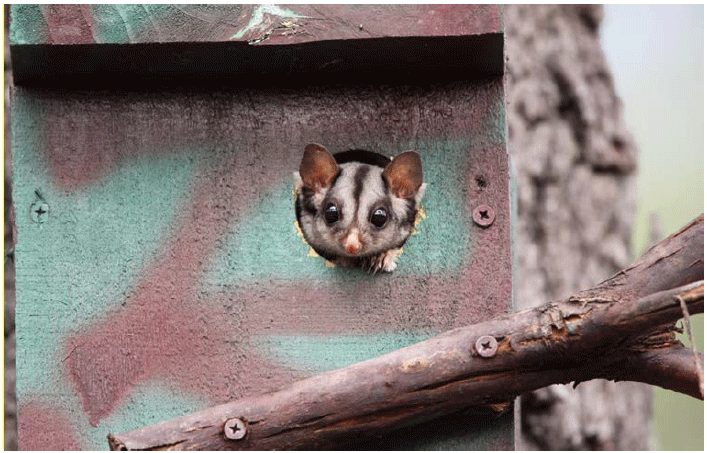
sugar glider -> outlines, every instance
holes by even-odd
[[[423,181],[423,171],[419,154],[413,151],[407,151],[391,159],[378,153],[358,149],[331,154],[322,146],[317,144],[308,144],[305,148],[299,171],[295,176],[296,199],[295,204],[296,217],[305,240],[319,255],[338,265],[367,268],[374,273],[380,271],[392,272],[396,267],[396,259],[405,243],[412,233],[420,201],[424,194],[426,185]]]

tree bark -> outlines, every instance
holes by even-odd
[[[702,357],[685,348],[675,337],[674,321],[683,317],[683,302],[691,314],[704,311],[703,255],[704,239],[704,218],[700,218],[654,247],[636,263],[595,287],[564,300],[454,330],[392,353],[298,382],[277,392],[243,399],[128,433],[108,436],[111,449],[265,449],[336,448],[347,442],[470,407],[503,411],[517,395],[555,383],[582,382],[598,378],[647,382],[702,399]]]
[[[630,258],[630,233],[634,215],[635,168],[637,149],[625,126],[620,102],[615,92],[610,72],[600,46],[599,29],[603,13],[602,6],[568,5],[510,5],[506,7],[507,83],[509,147],[513,160],[517,186],[517,261],[515,291],[520,310],[591,286],[627,264]],[[554,386],[534,392],[521,398],[520,410],[521,428],[516,437],[516,449],[596,449],[645,450],[655,446],[650,429],[652,390],[644,384],[596,380],[572,389],[565,386]]]

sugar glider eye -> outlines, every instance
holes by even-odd
[[[376,227],[381,228],[387,223],[388,215],[385,208],[379,207],[373,211],[370,218],[370,222]]]
[[[325,222],[329,225],[336,223],[340,218],[340,214],[338,209],[336,205],[330,202],[326,207],[324,213]]]

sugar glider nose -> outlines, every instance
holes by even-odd
[[[344,248],[349,254],[356,255],[363,249],[363,245],[359,236],[358,231],[354,230],[347,234],[344,238],[342,244]]]

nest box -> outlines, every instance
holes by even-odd
[[[294,5],[17,5],[11,7],[13,191],[17,235],[16,274],[17,384],[20,444],[23,449],[104,449],[106,433],[130,430],[240,397],[272,391],[301,378],[374,357],[450,329],[486,320],[512,308],[511,212],[503,78],[503,9],[492,5]],[[306,143],[322,143],[333,152],[357,147],[392,156],[413,148],[421,155],[427,185],[421,220],[405,246],[394,273],[372,275],[361,270],[327,266],[296,233],[291,174],[297,170]],[[366,448],[455,448],[492,450],[513,448],[512,414],[479,425],[473,414],[461,413],[363,443]]]

